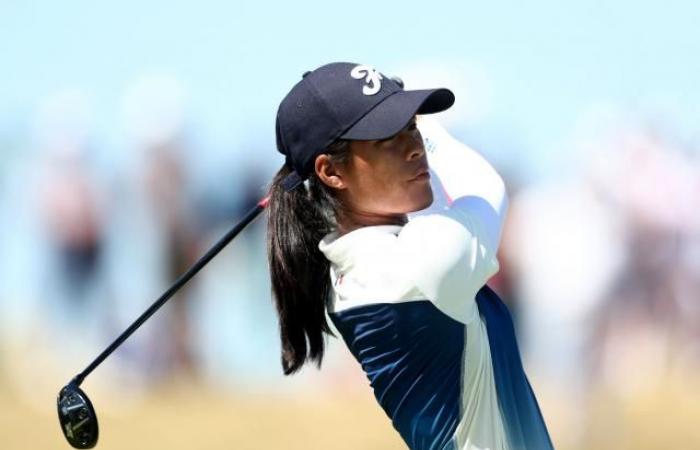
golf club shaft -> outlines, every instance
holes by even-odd
[[[247,213],[245,217],[224,236],[202,257],[185,273],[179,277],[173,285],[143,313],[111,344],[91,363],[80,373],[73,378],[71,382],[79,386],[86,377],[98,366],[135,331],[152,315],[176,292],[216,255],[238,234],[266,208],[269,202],[269,197],[265,197],[253,208]]]

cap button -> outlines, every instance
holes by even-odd
[[[399,85],[399,87],[403,89],[404,87],[404,83],[402,79],[400,77],[396,76],[392,76],[391,79]]]
[[[307,71],[302,74],[302,78],[304,78],[311,73],[311,71]]]

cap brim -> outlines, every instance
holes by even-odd
[[[385,99],[364,116],[344,133],[339,137],[343,139],[356,140],[376,140],[389,138],[402,130],[415,114],[429,114],[443,111],[451,107],[455,100],[454,94],[448,89],[438,88],[440,89],[399,91]]]

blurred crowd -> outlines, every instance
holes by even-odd
[[[177,89],[154,100],[136,91],[126,106],[124,152],[106,157],[84,114],[79,93],[62,93],[47,99],[37,112],[32,137],[14,148],[0,149],[1,168],[0,201],[0,247],[4,256],[0,264],[0,376],[28,393],[41,383],[56,389],[81,369],[253,206],[264,193],[271,174],[263,160],[273,154],[272,149],[260,156],[260,164],[247,163],[203,173],[191,162],[208,149],[190,136],[184,106],[175,101]],[[671,373],[692,375],[700,372],[700,158],[695,144],[678,138],[671,127],[625,116],[603,126],[587,124],[574,132],[568,145],[574,161],[566,171],[541,181],[527,180],[526,173],[503,173],[510,188],[511,207],[500,254],[501,271],[490,283],[510,306],[516,322],[524,362],[533,382],[550,388],[574,404],[581,405],[590,389],[603,388],[625,397],[664,379]],[[264,218],[259,218],[117,351],[99,377],[136,389],[179,376],[236,389],[283,390],[276,319],[272,305],[265,257]],[[336,384],[352,360],[337,345],[326,362]],[[583,408],[570,408],[571,422],[583,420]]]
[[[603,115],[575,132],[571,144],[573,169],[549,181],[516,187],[500,255],[501,271],[492,283],[505,296],[514,311],[527,372],[566,404],[560,418],[569,424],[569,439],[586,439],[592,394],[602,392],[623,402],[660,389],[671,377],[690,389],[700,372],[700,214],[700,155],[694,142],[683,142],[670,130],[652,121]]]
[[[3,224],[0,239],[4,257],[0,264],[3,274],[0,289],[0,368],[17,375],[17,385],[26,385],[27,377],[55,385],[77,373],[157,298],[256,203],[267,190],[263,166],[246,163],[216,170],[224,180],[199,174],[191,162],[202,151],[189,136],[177,89],[169,80],[151,80],[126,95],[124,118],[127,148],[111,156],[99,148],[100,140],[88,127],[84,95],[74,91],[57,93],[39,107],[28,147],[2,154],[14,156],[5,165],[0,192],[0,209]],[[276,326],[265,268],[263,220],[259,220],[193,279],[110,358],[115,367],[108,371],[116,383],[135,387],[156,383],[172,377],[203,377],[219,382],[253,382],[278,371],[278,360],[266,361],[260,354],[270,354],[276,346]]]

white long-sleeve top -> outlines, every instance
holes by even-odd
[[[498,271],[497,252],[507,207],[507,197],[503,180],[482,156],[453,138],[432,116],[419,117],[418,127],[424,139],[435,200],[429,209],[411,215],[405,226],[385,225],[363,227],[339,237],[335,232],[325,236],[318,246],[331,263],[330,276],[334,288],[327,305],[329,316],[350,349],[367,374],[379,402],[410,449],[517,449],[522,438],[508,436],[519,431],[509,432],[499,401],[492,361],[487,320],[480,315],[481,303],[489,294],[484,293],[485,282]],[[519,358],[514,337],[507,350]]]
[[[390,225],[365,227],[353,231],[339,238],[337,232],[326,235],[320,244],[321,251],[336,257],[330,260],[341,270],[332,271],[331,276],[342,275],[343,286],[338,293],[339,301],[331,304],[332,311],[345,309],[372,301],[372,297],[399,298],[396,291],[409,291],[414,289],[435,303],[443,312],[464,323],[474,318],[476,304],[464,298],[473,298],[476,293],[499,268],[496,255],[507,208],[507,196],[502,178],[481,155],[453,138],[435,119],[429,116],[419,116],[417,123],[423,137],[431,173],[431,184],[434,194],[434,203],[427,209],[410,215],[409,223],[402,227]],[[388,240],[391,249],[378,245],[370,236],[383,235],[399,229],[395,240]],[[368,282],[375,282],[372,287],[381,290],[367,289]],[[352,274],[347,270],[352,265]]]

